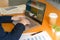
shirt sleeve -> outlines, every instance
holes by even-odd
[[[8,22],[6,23],[11,22],[14,20],[11,20],[11,17],[13,16],[0,16],[0,23],[5,23]]]
[[[13,31],[9,33],[9,37],[10,35],[9,39],[14,40],[19,40],[22,34],[25,29],[25,26],[23,24],[19,23],[17,24],[16,24],[13,30],[11,30]]]

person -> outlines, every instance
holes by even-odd
[[[10,32],[5,32],[4,29],[3,29],[1,24],[4,23],[12,23],[14,20],[15,19],[11,17],[13,16],[0,16],[0,40],[19,40],[19,38],[20,38],[22,34],[25,29],[25,28],[24,24],[20,23],[15,24],[13,30]]]

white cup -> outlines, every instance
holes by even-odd
[[[55,13],[50,13],[49,16],[49,21],[50,25],[55,25],[56,23],[56,19],[57,21],[58,15]]]
[[[60,40],[60,32],[56,32],[56,36],[57,40]]]

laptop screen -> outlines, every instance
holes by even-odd
[[[41,24],[42,24],[43,19],[46,6],[46,4],[40,2],[28,1],[26,5],[26,16],[30,17],[31,18]]]

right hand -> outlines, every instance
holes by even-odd
[[[30,24],[30,21],[25,18],[24,18],[19,22],[25,25]]]

